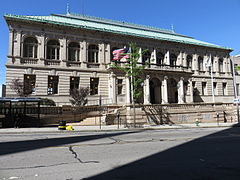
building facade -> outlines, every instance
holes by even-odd
[[[234,94],[231,63],[229,54],[232,50],[227,48],[205,42],[167,30],[92,17],[81,15],[69,14],[65,15],[33,16],[4,15],[9,28],[9,46],[8,59],[6,65],[6,97],[16,96],[16,94],[10,87],[12,80],[18,78],[24,82],[24,85],[30,85],[32,89],[31,96],[38,97],[45,97],[53,99],[58,105],[69,104],[70,94],[72,89],[82,87],[90,87],[89,104],[95,104],[99,99],[101,95],[102,104],[127,104],[131,103],[131,90],[130,79],[123,73],[111,67],[113,50],[129,46],[129,42],[135,42],[142,52],[143,48],[149,50],[139,58],[139,65],[147,63],[149,64],[142,75],[144,82],[142,85],[143,96],[138,99],[138,103],[149,104],[188,103],[201,102],[212,102],[212,92],[215,96],[215,102],[232,102]],[[211,56],[213,76],[213,84],[211,80],[211,70],[205,66]]]

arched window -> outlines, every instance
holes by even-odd
[[[150,63],[151,57],[151,53],[148,51],[146,51],[142,56],[142,64],[145,65],[146,63]]]
[[[93,63],[98,63],[98,57],[99,49],[97,45],[89,45],[88,48],[88,62]]]
[[[37,58],[37,55],[38,43],[37,39],[33,37],[28,37],[24,39],[23,46],[23,57],[32,58]]]
[[[200,55],[198,58],[198,69],[199,71],[203,71],[203,59]]]
[[[219,72],[223,72],[223,59],[219,59]]]
[[[79,43],[73,42],[72,42],[68,44],[68,61],[79,61],[80,59],[80,47]]]
[[[192,56],[190,55],[188,55],[186,60],[187,62],[187,67],[190,68],[192,67]]]
[[[49,40],[47,43],[47,59],[54,60],[58,60],[61,58],[59,57],[60,51],[60,43],[56,40]]]
[[[170,66],[173,66],[171,67],[176,66],[177,60],[177,56],[175,54],[171,54],[170,57]]]
[[[164,55],[160,52],[159,51],[156,55],[156,64],[159,65],[163,64],[164,60]]]

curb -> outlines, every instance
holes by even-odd
[[[182,125],[166,127],[155,127],[157,126],[141,127],[133,128],[133,127],[121,129],[87,129],[79,130],[81,129],[71,131],[63,130],[58,130],[56,126],[56,130],[43,130],[37,131],[32,130],[32,131],[27,128],[25,129],[27,130],[23,130],[24,128],[20,129],[24,131],[20,131],[13,129],[8,130],[10,131],[1,132],[1,128],[0,130],[0,134],[15,134],[34,133],[72,133],[91,132],[104,132],[123,131],[139,131],[154,130],[158,130],[183,129],[209,128],[227,128],[227,127],[231,128],[240,127],[240,125],[236,124],[232,124],[228,125],[220,125],[202,126],[186,126]]]

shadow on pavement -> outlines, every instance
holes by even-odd
[[[1,142],[0,145],[0,156],[4,155],[9,154],[27,151],[44,148],[48,147],[57,146],[74,143],[77,143],[87,141],[104,138],[115,136],[117,136],[132,133],[136,133],[141,131],[135,131],[133,132],[123,132],[104,134],[97,135],[77,136],[65,137],[59,138],[43,139],[31,140],[21,141],[5,142]]]
[[[217,180],[222,179],[227,180],[232,179],[236,180],[240,179],[240,128],[232,128],[200,138],[183,144],[164,151],[139,160],[114,169],[98,175],[86,179],[110,179],[114,180],[125,179],[146,179],[150,180],[155,179],[172,180],[170,179],[183,180]]]

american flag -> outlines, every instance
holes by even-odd
[[[126,53],[130,53],[130,52],[129,48],[123,48],[121,49],[114,50],[112,53],[113,55],[113,60],[119,60],[123,58],[127,58],[125,59],[129,58],[129,54]]]

